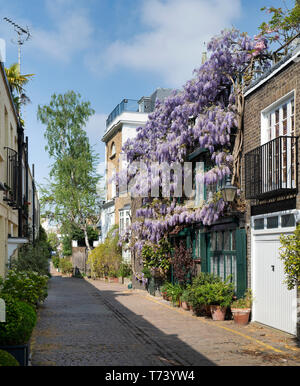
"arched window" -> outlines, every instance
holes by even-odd
[[[116,147],[114,141],[111,146],[111,157],[115,156],[116,154]]]

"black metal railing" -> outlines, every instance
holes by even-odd
[[[245,156],[245,193],[246,199],[260,199],[290,194],[297,193],[298,189],[298,137],[292,136],[280,136],[267,143],[249,152]]]
[[[7,202],[11,206],[17,209],[18,205],[18,177],[19,173],[18,162],[18,154],[15,150],[5,147],[6,153],[6,183],[5,185],[6,189],[3,200]]]

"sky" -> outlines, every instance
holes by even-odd
[[[19,25],[29,29],[32,38],[22,45],[21,74],[36,74],[26,87],[26,93],[32,102],[23,109],[23,117],[25,121],[25,135],[29,137],[29,165],[35,164],[35,174],[36,182],[42,185],[46,183],[52,162],[45,150],[46,142],[44,138],[45,127],[37,120],[37,106],[49,104],[52,95],[73,90],[81,95],[82,100],[90,101],[95,113],[88,122],[86,129],[91,144],[100,157],[98,172],[104,174],[105,147],[101,140],[105,130],[105,121],[110,112],[125,98],[138,100],[143,96],[149,96],[158,88],[180,88],[192,77],[194,69],[200,66],[204,43],[223,29],[234,27],[253,36],[258,33],[258,27],[263,21],[267,21],[269,15],[259,10],[264,6],[285,6],[281,0],[33,0],[0,0],[0,37],[6,40],[6,68],[18,60],[15,30],[2,18],[7,17]],[[292,8],[293,0],[286,0],[287,7]]]

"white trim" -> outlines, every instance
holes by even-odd
[[[273,71],[270,75],[263,79],[257,84],[247,91],[244,95],[244,97],[248,96],[250,94],[256,89],[258,88],[270,79],[276,74],[282,70],[285,67],[292,61],[298,57],[300,53],[300,45],[298,49],[297,47],[297,52],[288,60],[285,62],[279,67]]]
[[[292,232],[294,231],[296,227],[295,226],[291,227],[282,227],[281,224],[281,217],[282,215],[293,214],[295,215],[295,224],[296,222],[296,225],[300,218],[300,210],[295,209],[293,210],[289,210],[270,213],[253,216],[251,218],[251,236],[267,234],[276,234],[281,233]],[[269,217],[275,217],[277,216],[279,217],[278,226],[277,228],[273,228],[267,229],[266,224],[266,219]],[[262,217],[265,221],[264,222],[264,229],[259,230],[255,230],[254,227],[254,220],[259,219],[261,219]]]

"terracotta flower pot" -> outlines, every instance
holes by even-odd
[[[181,303],[181,307],[185,310],[188,310],[186,311],[190,310],[190,306],[189,305],[186,301],[182,301]]]
[[[235,308],[231,308],[231,311],[233,315],[234,321],[236,323],[241,325],[245,325],[248,324],[251,310],[250,308],[240,309]]]
[[[224,321],[225,319],[225,318],[227,307],[223,307],[216,305],[210,305],[210,309],[212,318],[214,321]]]

